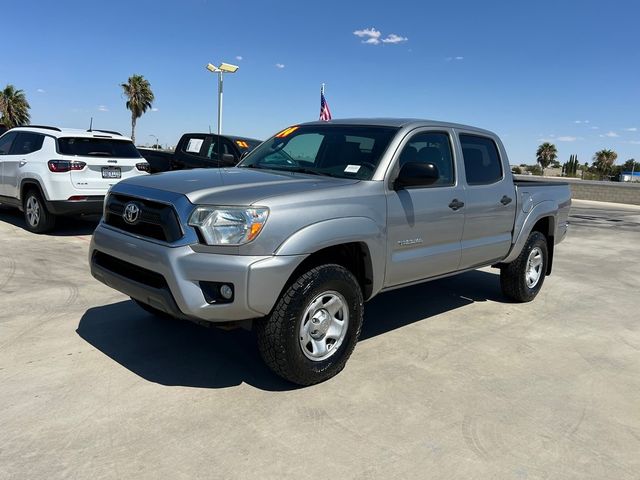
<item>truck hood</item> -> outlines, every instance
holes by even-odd
[[[244,168],[221,168],[219,169],[196,169],[161,173],[148,176],[142,176],[120,182],[130,186],[137,186],[156,189],[185,195],[192,204],[233,205],[252,205],[270,197],[279,196],[330,188],[353,185],[359,180],[344,179],[279,171]]]

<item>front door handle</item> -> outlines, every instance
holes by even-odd
[[[458,199],[455,199],[451,201],[452,202],[448,205],[448,207],[455,211],[463,207],[464,207],[464,202],[459,201]]]
[[[503,205],[507,205],[512,202],[512,198],[507,196],[508,195],[505,195],[501,198],[500,203]]]

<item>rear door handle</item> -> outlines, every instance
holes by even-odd
[[[507,205],[512,202],[512,198],[507,196],[508,195],[505,195],[501,198],[500,203],[503,205]]]
[[[464,202],[459,201],[458,199],[455,199],[451,201],[452,202],[448,205],[448,207],[455,211],[463,207],[464,207]]]

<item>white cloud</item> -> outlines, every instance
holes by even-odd
[[[277,63],[276,62],[275,67],[279,69],[284,69],[285,67],[285,65],[281,63]]]
[[[243,60],[243,57],[239,55],[235,57],[236,60],[241,61]]]
[[[628,128],[624,129],[625,131],[632,132],[637,132],[638,130],[638,128],[636,127],[630,127],[632,128]]]
[[[158,112],[159,110],[159,108],[155,107],[151,108],[151,111],[154,112]]]
[[[588,120],[577,120],[575,121],[574,122],[574,123],[579,124],[588,124],[591,122]]]
[[[36,91],[39,93],[45,93],[45,90],[41,88],[38,88]]]
[[[569,136],[559,136],[561,137],[557,137],[557,141],[566,142],[573,142],[579,139],[579,137]]]
[[[628,141],[627,143],[636,145],[640,145],[640,141],[638,140],[631,140],[633,141]]]
[[[462,56],[456,56],[454,57],[446,57],[445,60],[449,62],[452,61],[460,61],[464,59],[464,57]]]
[[[604,136],[612,138],[619,137],[619,136],[616,132],[610,131],[605,134],[604,135]]]
[[[381,32],[377,30],[373,27],[367,28],[361,30],[357,30],[352,33],[356,36],[365,39],[361,42],[368,44],[379,44],[380,40]]]
[[[392,33],[387,36],[387,37],[382,39],[382,43],[395,44],[400,43],[408,41],[408,37],[403,37],[393,33]]]
[[[100,105],[99,107],[98,105],[98,110],[103,112],[107,112],[110,110],[104,105]]]
[[[597,126],[591,126],[590,128],[593,130],[597,130],[600,128]]]

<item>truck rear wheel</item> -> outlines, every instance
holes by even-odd
[[[277,374],[293,383],[306,386],[324,381],[334,376],[343,369],[359,338],[363,319],[363,299],[361,289],[354,275],[342,266],[329,264],[316,267],[299,277],[280,297],[271,315],[257,323],[258,348],[265,363]]]
[[[531,233],[520,254],[514,261],[501,267],[500,280],[502,292],[508,297],[518,302],[528,302],[534,299],[542,287],[546,273],[548,261],[548,250],[547,241],[545,237],[542,233],[535,231]]]

